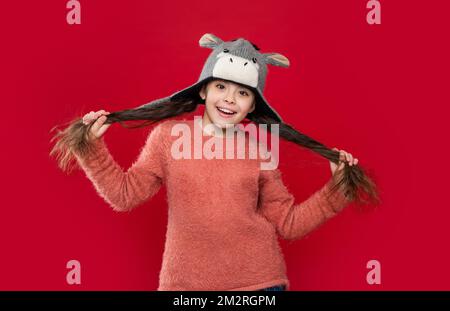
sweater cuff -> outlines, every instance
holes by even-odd
[[[91,146],[91,151],[86,154],[82,156],[78,154],[76,154],[76,156],[81,163],[85,165],[89,165],[92,162],[97,162],[104,154],[108,152],[108,150],[106,144],[104,140],[104,137],[101,137],[90,142]]]

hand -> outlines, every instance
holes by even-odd
[[[104,124],[107,119],[106,115],[110,114],[110,112],[106,112],[105,110],[101,110],[96,112],[92,111],[83,116],[83,124],[87,125],[93,122],[95,122],[94,123],[90,129],[90,133],[93,137],[98,138],[99,138],[104,134],[111,124]]]
[[[339,165],[335,164],[334,162],[330,161],[330,166],[332,173],[333,176],[343,170],[345,166],[345,162],[349,162],[349,166],[356,165],[357,165],[358,161],[358,159],[357,158],[353,158],[352,154],[345,152],[347,151],[341,150],[336,149],[338,148],[333,148],[332,150],[341,152],[340,153],[339,161]]]

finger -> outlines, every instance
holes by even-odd
[[[107,111],[103,110],[100,110],[94,113],[89,117],[88,118],[87,120],[90,121],[97,119],[101,116],[103,115],[110,114],[105,112]]]
[[[97,121],[99,125],[100,128],[103,124],[104,124],[107,119],[107,117],[103,115],[101,116],[97,119]]]
[[[93,116],[94,112],[90,111],[92,112],[87,113],[83,116],[88,117],[89,117]]]
[[[101,110],[99,111],[98,112],[98,116],[105,115],[107,115],[111,113],[109,112],[104,111],[106,110]]]
[[[356,157],[354,160],[354,165],[357,165],[358,164],[358,160]]]
[[[91,130],[95,133],[97,133],[98,132],[100,128],[106,120],[106,116],[102,116],[96,120],[92,126]]]
[[[91,115],[87,114],[88,115],[83,116],[83,123],[85,124],[89,124],[91,123],[93,119]]]
[[[91,117],[94,115],[94,112],[92,111],[90,112],[85,114],[84,117],[88,117],[86,118]]]
[[[341,150],[340,153],[340,161],[345,161],[346,158],[345,151]]]
[[[113,124],[103,124],[100,128],[97,134],[98,137],[102,136],[109,127],[110,126]]]
[[[87,125],[88,124],[89,124],[99,117],[101,114],[97,113],[99,112],[90,111],[90,112],[84,115],[83,118],[83,123]]]
[[[351,153],[348,153],[348,156],[349,160],[348,161],[350,166],[354,165],[353,164],[353,157]]]
[[[347,152],[345,152],[345,159],[348,163],[349,159],[349,156]]]
[[[346,151],[345,154],[345,161],[349,163],[350,164],[351,163],[349,155]]]

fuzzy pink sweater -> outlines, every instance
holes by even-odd
[[[99,195],[116,211],[128,211],[145,202],[159,190],[162,184],[166,185],[168,206],[168,225],[158,290],[256,290],[280,284],[289,285],[284,258],[276,235],[289,240],[299,239],[341,211],[349,202],[341,192],[328,196],[332,178],[320,189],[302,203],[295,205],[294,198],[283,184],[280,170],[260,170],[260,159],[216,159],[173,159],[171,151],[172,143],[180,136],[171,136],[172,125],[183,123],[193,131],[198,130],[203,133],[200,124],[191,120],[167,120],[158,124],[150,133],[137,159],[125,173],[109,153],[103,138],[95,141],[95,152],[82,158],[77,156],[78,163],[92,182]],[[225,142],[229,137],[217,138],[203,134],[202,141],[217,139]],[[194,134],[191,140],[194,147]]]

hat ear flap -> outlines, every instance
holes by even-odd
[[[284,67],[289,67],[290,63],[289,59],[281,54],[277,53],[265,53],[261,55],[263,55],[265,60],[267,64]]]
[[[203,47],[214,49],[214,48],[224,42],[223,41],[223,40],[212,34],[208,33],[206,34],[205,34],[200,38],[199,43],[200,46]]]

